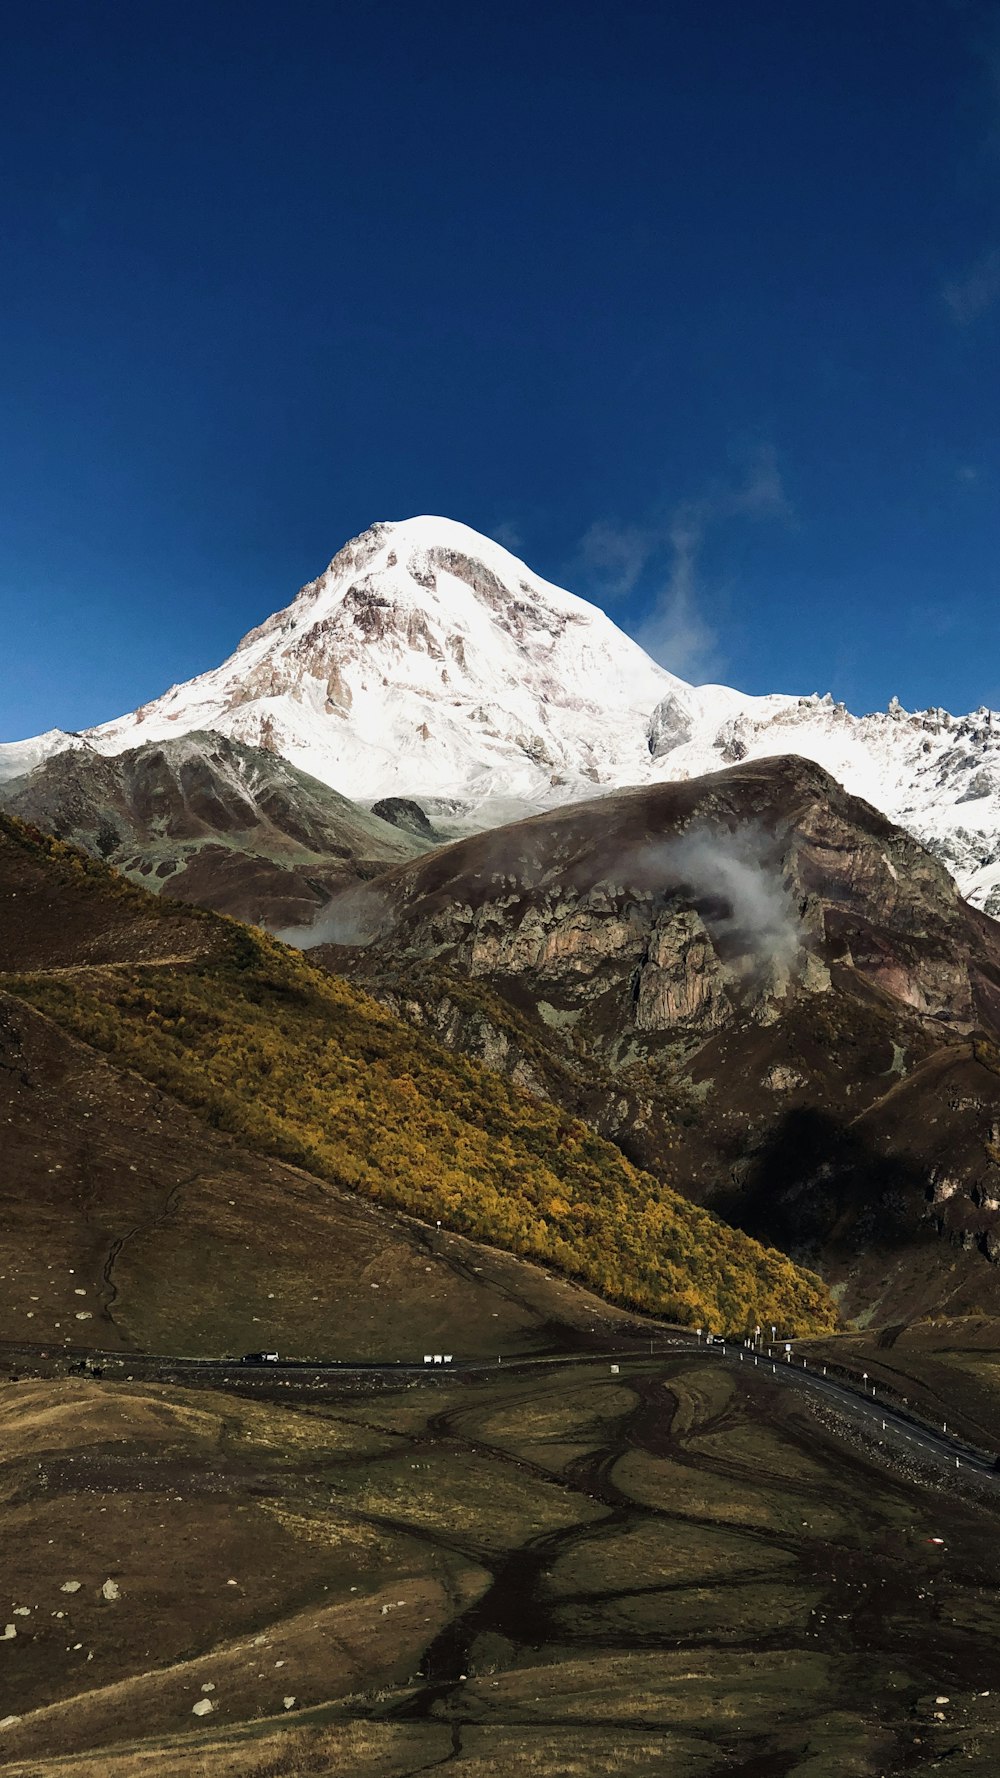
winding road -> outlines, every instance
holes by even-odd
[[[451,1376],[507,1377],[555,1366],[629,1367],[680,1354],[701,1361],[754,1371],[777,1387],[827,1401],[864,1433],[870,1443],[887,1446],[886,1455],[931,1458],[935,1468],[987,1476],[1000,1491],[998,1460],[944,1431],[939,1432],[908,1412],[827,1375],[825,1365],[777,1348],[756,1353],[736,1343],[706,1345],[693,1337],[673,1331],[598,1352],[566,1351],[491,1360],[455,1360],[449,1365],[407,1361],[318,1361],[289,1359],[253,1364],[229,1357],[207,1359],[172,1355],[81,1352],[64,1355],[107,1377],[257,1390],[281,1387],[314,1393],[334,1381],[426,1377],[440,1382]],[[32,1357],[43,1357],[43,1347],[6,1347],[9,1370],[32,1370]],[[6,1351],[0,1345],[0,1364]]]

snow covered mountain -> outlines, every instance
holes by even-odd
[[[692,777],[739,760],[794,753],[814,760],[937,852],[972,901],[1000,914],[1000,719],[985,708],[959,719],[938,708],[910,714],[893,701],[887,711],[856,717],[827,695],[751,697],[722,686],[693,687],[658,666],[598,608],[538,577],[507,550],[453,520],[423,517],[375,526],[347,544],[293,602],[247,635],[224,664],[117,720],[78,735],[55,732],[0,748],[0,780],[22,775],[64,748],[89,748],[106,755],[195,731],[214,730],[280,755],[360,803],[395,795],[417,798],[441,826],[469,831],[628,784]]]

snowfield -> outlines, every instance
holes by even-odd
[[[22,776],[54,753],[75,746],[111,755],[151,741],[211,728],[274,752],[365,805],[388,795],[412,796],[441,819],[483,827],[624,785],[695,776],[741,760],[794,752],[819,762],[844,785],[914,834],[944,861],[974,904],[1000,915],[1000,718],[985,708],[959,718],[939,709],[908,713],[894,700],[887,711],[856,717],[827,695],[750,697],[724,686],[692,686],[657,665],[598,608],[540,578],[506,549],[453,520],[423,517],[376,525],[344,546],[323,574],[245,638],[225,663],[121,718],[75,736],[55,730],[31,740],[0,746],[0,780]]]

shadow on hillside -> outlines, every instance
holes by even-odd
[[[927,1168],[904,1156],[880,1154],[871,1144],[827,1114],[809,1107],[790,1111],[765,1143],[752,1157],[743,1182],[715,1206],[728,1219],[761,1240],[792,1252],[813,1251],[825,1260],[850,1258],[872,1249],[893,1250],[912,1242],[927,1231],[927,1212],[931,1189]]]

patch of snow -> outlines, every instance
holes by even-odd
[[[85,738],[54,728],[41,735],[26,740],[0,744],[0,782],[25,775],[54,755],[72,748],[86,746]]]

